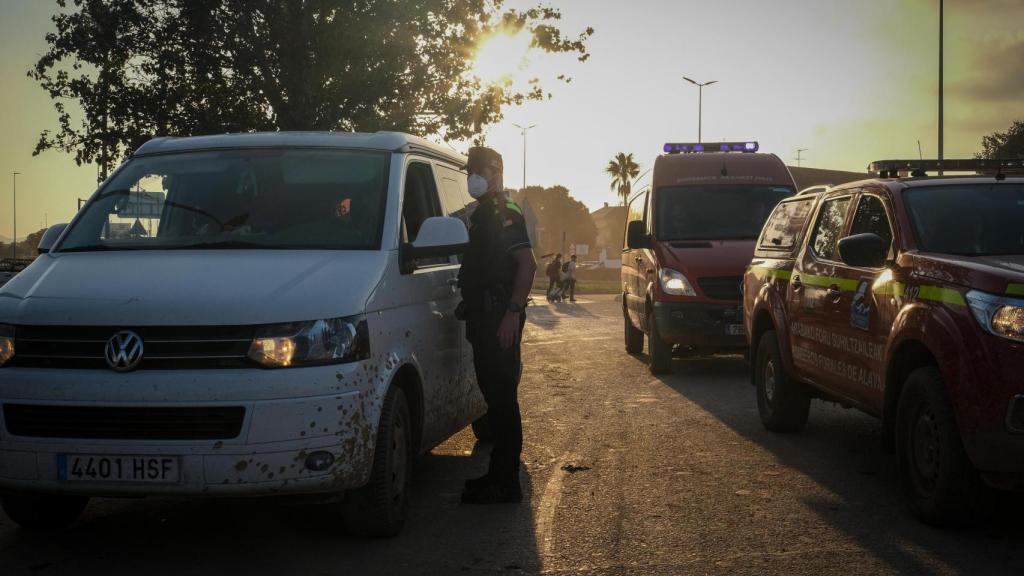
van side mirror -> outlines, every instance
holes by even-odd
[[[413,262],[417,259],[425,258],[446,257],[465,252],[469,242],[468,232],[465,224],[462,220],[452,217],[430,217],[423,222],[418,231],[416,239],[411,243],[406,243],[401,246],[400,252],[402,263],[401,267],[403,273],[410,273],[414,270]]]
[[[61,224],[56,224],[48,228],[42,236],[37,249],[38,254],[45,254],[49,252],[69,224],[63,223]]]
[[[890,246],[883,238],[873,233],[863,233],[846,237],[839,240],[838,249],[841,260],[846,264],[854,267],[875,268],[880,268],[884,266],[887,258]]]
[[[635,249],[650,248],[651,243],[650,238],[646,233],[644,222],[640,220],[629,221],[627,228],[627,247],[630,249]]]

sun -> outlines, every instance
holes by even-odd
[[[483,39],[479,45],[474,56],[471,74],[477,77],[485,84],[498,84],[511,81],[518,73],[526,68],[529,64],[528,55],[531,48],[532,36],[526,31],[511,32],[505,31],[499,31]]]

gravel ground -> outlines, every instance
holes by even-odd
[[[262,500],[182,502],[162,499],[94,501],[77,527],[53,537],[20,532],[0,513],[0,574],[311,574],[891,574],[1020,574],[1024,568],[1024,542],[1020,498],[1007,496],[998,516],[985,526],[965,531],[940,531],[917,523],[906,511],[897,492],[893,457],[882,449],[879,423],[858,413],[815,402],[806,433],[780,437],[762,430],[744,364],[740,358],[677,359],[673,376],[651,377],[641,356],[631,357],[622,352],[621,304],[607,296],[586,296],[578,303],[531,307],[524,353],[526,365],[521,393],[526,438],[523,504],[479,508],[458,504],[462,480],[483,471],[487,447],[477,445],[467,429],[420,460],[410,521],[399,538],[381,541],[353,540],[341,534],[335,509],[328,505]]]

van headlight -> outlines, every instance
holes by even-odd
[[[250,347],[247,357],[265,367],[278,368],[345,363],[369,358],[368,328],[364,316],[317,320],[265,326],[259,330]]]
[[[15,334],[14,327],[9,325],[0,324],[0,368],[14,357],[15,351]]]
[[[662,290],[666,293],[671,295],[696,296],[696,293],[689,281],[681,272],[668,268],[661,268],[659,272],[659,282]]]
[[[1006,298],[972,290],[966,294],[966,299],[974,316],[981,326],[989,332],[1001,337],[1019,342],[1024,342],[1024,301]]]

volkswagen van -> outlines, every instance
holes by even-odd
[[[309,493],[341,496],[343,521],[354,533],[395,535],[405,519],[414,458],[485,414],[462,324],[456,319],[458,254],[469,240],[462,216],[469,205],[463,157],[442,146],[405,134],[269,133],[150,140],[102,184],[69,225],[49,229],[33,264],[0,289],[0,487],[7,516],[27,528],[56,528],[75,521],[91,496],[219,496]]]

